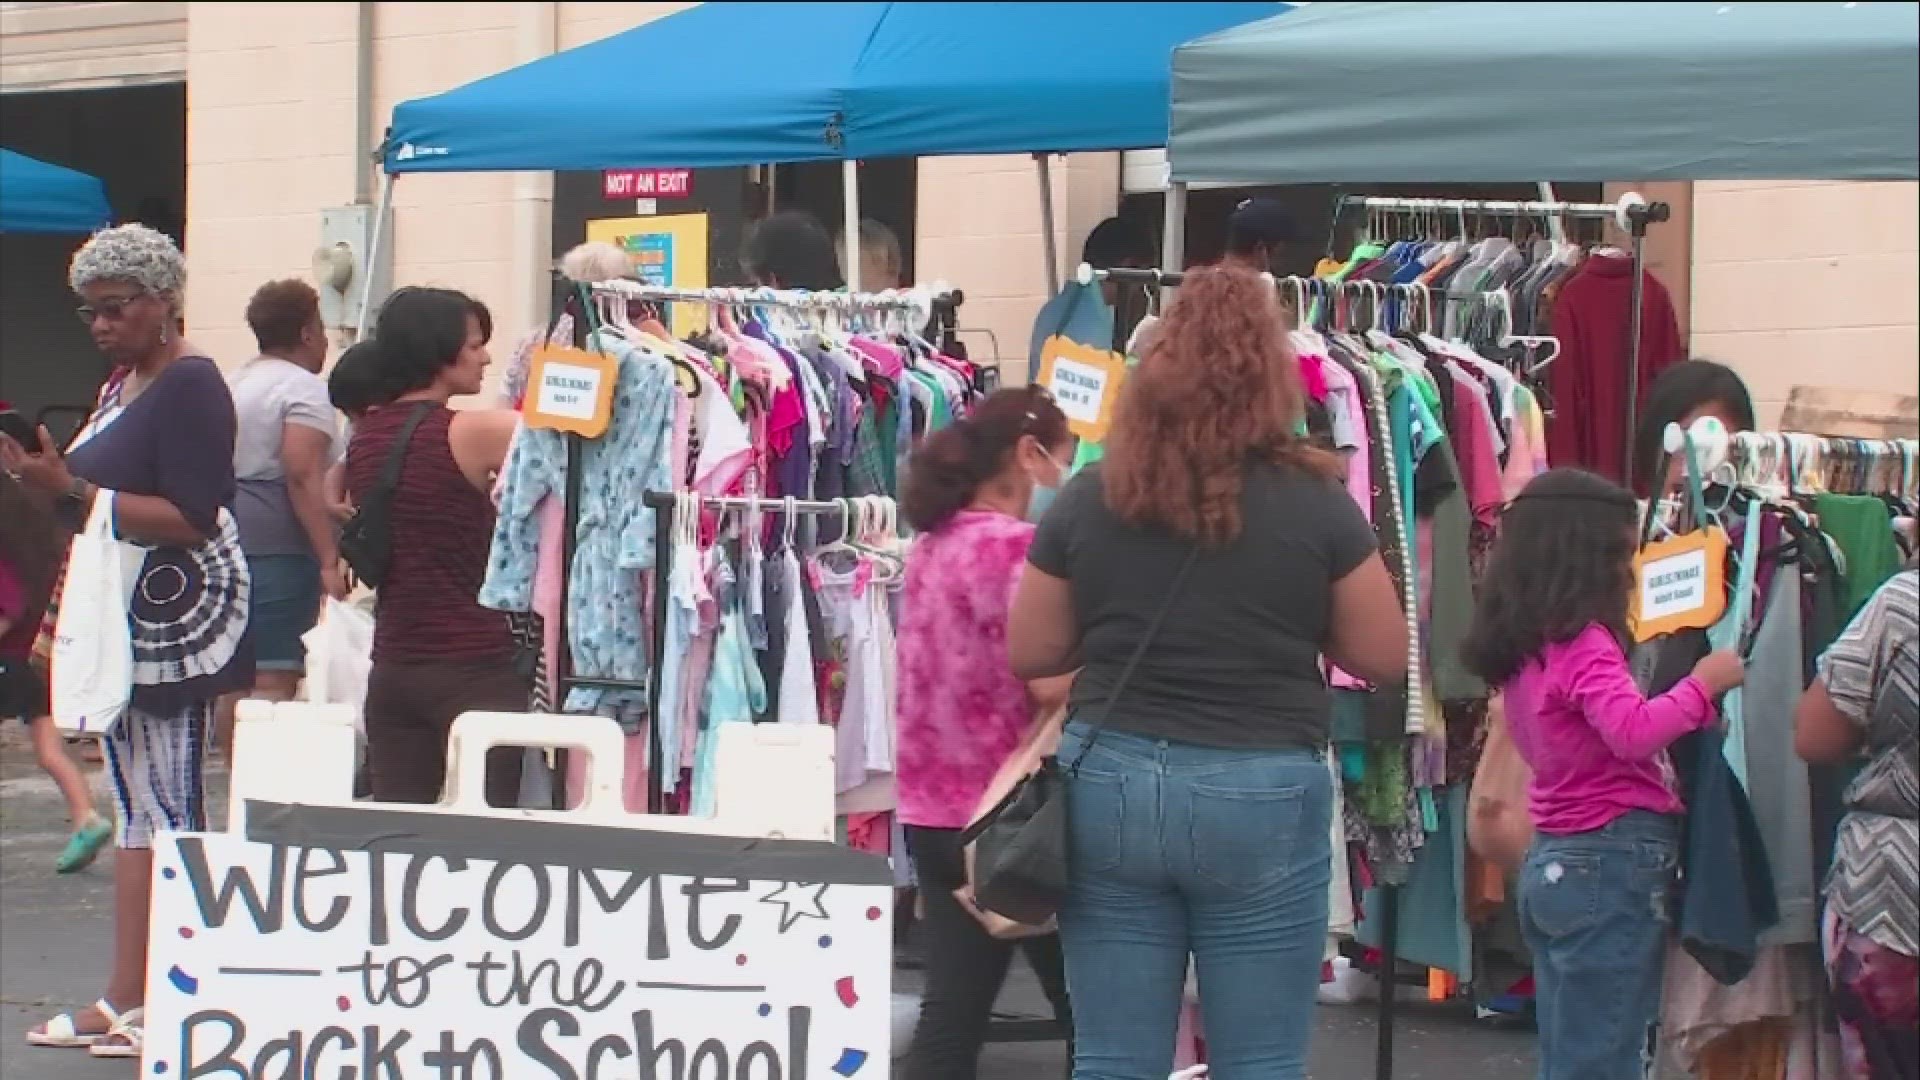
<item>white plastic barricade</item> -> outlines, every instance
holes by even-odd
[[[447,799],[434,807],[351,801],[352,725],[325,707],[291,703],[249,712],[237,729],[234,826],[231,832],[164,834],[156,840],[144,1074],[169,1080],[340,1077],[382,1080],[884,1080],[890,1073],[892,874],[885,859],[833,844],[832,730],[741,724],[719,732],[716,817],[701,819],[626,814],[621,804],[623,737],[610,719],[469,713],[453,727]],[[589,786],[582,806],[569,812],[487,808],[481,795],[485,750],[495,746],[561,747],[589,755]]]

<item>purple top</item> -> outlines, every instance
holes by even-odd
[[[161,497],[170,501],[195,528],[206,534],[215,533],[219,509],[232,506],[237,489],[233,459],[238,424],[229,387],[213,360],[189,355],[167,366],[148,388],[102,430],[69,453],[68,466],[74,474],[102,488],[138,495]],[[118,386],[100,403],[103,410],[117,406]]]
[[[220,533],[220,510],[232,508],[237,489],[234,462],[237,420],[228,384],[212,360],[188,355],[168,365],[142,394],[121,408],[118,399],[123,382],[117,375],[103,393],[97,413],[104,420],[90,438],[71,449],[66,460],[73,474],[106,490],[167,499],[196,530],[213,537]],[[210,573],[225,579],[232,567],[209,566],[186,549],[165,546],[148,548],[133,600],[133,616],[147,625],[135,632],[151,662],[177,668],[189,652],[233,649],[232,658],[211,673],[132,687],[132,704],[148,712],[167,715],[253,683],[253,657],[248,643],[231,640],[245,627],[245,610],[204,603]],[[166,592],[165,600],[148,598],[154,592]],[[144,652],[136,648],[137,665]]]
[[[1676,738],[1715,722],[1716,710],[1704,684],[1690,675],[1661,696],[1647,701],[1634,682],[1624,650],[1606,628],[1594,623],[1570,640],[1549,645],[1503,688],[1506,714],[1515,745],[1532,770],[1528,802],[1537,831],[1560,836],[1597,830],[1634,809],[1674,815],[1684,810],[1665,751]]]

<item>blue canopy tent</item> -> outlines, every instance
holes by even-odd
[[[859,221],[852,161],[876,157],[1100,151],[1163,146],[1168,134],[1167,98],[1171,50],[1182,41],[1289,10],[1279,3],[720,3],[705,3],[606,39],[562,52],[444,93],[397,105],[383,153],[389,183],[399,173],[518,170],[587,170],[629,167],[718,167],[833,160],[848,162],[848,223]],[[857,287],[857,228],[848,235],[849,276]],[[1044,207],[1051,214],[1045,156],[1040,157]]]
[[[112,216],[102,180],[85,173],[44,162],[10,150],[0,149],[0,233],[85,234],[110,224]]]

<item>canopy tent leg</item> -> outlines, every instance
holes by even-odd
[[[1168,184],[1164,201],[1163,246],[1161,265],[1175,273],[1183,271],[1185,262],[1186,216],[1188,196],[1188,185],[1182,181]]]
[[[862,288],[860,234],[861,217],[859,183],[859,161],[851,159],[842,162],[843,173],[844,243],[846,265],[843,274],[849,291],[858,293]]]
[[[1041,215],[1041,227],[1045,264],[1045,280],[1049,299],[1059,293],[1061,286],[1055,220],[1051,156],[1046,153],[1036,153],[1034,157],[1036,161]]]
[[[355,341],[364,340],[372,318],[371,305],[375,268],[381,255],[380,248],[392,212],[396,174],[388,172],[383,175],[382,195],[374,220],[371,240],[358,268],[362,279],[360,285],[361,295],[355,330]]]

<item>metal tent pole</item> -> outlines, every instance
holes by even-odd
[[[1188,185],[1182,181],[1168,184],[1165,198],[1163,228],[1163,249],[1159,265],[1176,272],[1184,271],[1186,231],[1185,227],[1188,198]]]
[[[1670,205],[1663,202],[1649,203],[1637,193],[1627,193],[1620,201],[1615,223],[1630,233],[1633,270],[1629,324],[1624,440],[1623,482],[1631,489],[1634,481],[1635,461],[1635,434],[1638,417],[1638,398],[1641,387],[1642,336],[1644,323],[1644,299],[1646,270],[1645,243],[1648,228],[1651,223],[1667,221],[1670,217]]]
[[[1061,288],[1053,193],[1051,155],[1037,152],[1034,156],[1036,162],[1041,214],[1041,228],[1045,265],[1045,278],[1048,298],[1057,294]]]
[[[847,158],[842,164],[843,177],[844,247],[847,266],[843,267],[843,275],[849,292],[859,292],[862,288],[860,235],[861,209],[859,186],[859,161]]]
[[[356,340],[364,340],[371,317],[370,307],[375,276],[374,268],[380,255],[380,249],[392,211],[396,174],[384,172],[382,197],[374,220],[372,236],[358,270],[362,274],[361,297],[355,330]]]

